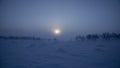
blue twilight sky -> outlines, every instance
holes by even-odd
[[[66,38],[74,36],[80,34],[96,33],[109,32],[120,32],[120,1],[118,0],[0,0],[0,35],[6,35],[29,36],[39,36],[48,38],[51,37],[55,37],[55,35],[53,33],[53,29],[57,28],[61,29],[62,32],[60,36],[58,37],[62,38]]]

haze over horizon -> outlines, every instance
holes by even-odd
[[[0,15],[0,35],[6,35],[23,36],[21,35],[28,36],[38,36],[48,38],[59,37],[63,39],[66,38],[70,38],[76,36],[74,35],[82,34],[80,35],[92,33],[113,32],[120,32],[120,1],[118,0],[0,0],[0,10],[1,8]],[[61,33],[60,35],[56,35],[52,32],[54,32],[54,29],[60,29]]]

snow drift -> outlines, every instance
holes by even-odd
[[[49,41],[31,40],[6,40],[0,39],[0,68],[120,68],[120,42],[119,40],[105,41],[106,40],[102,41]]]

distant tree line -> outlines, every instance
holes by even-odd
[[[25,36],[0,36],[0,39],[5,39],[5,40],[9,39],[14,40],[42,40],[53,41],[51,40],[56,41],[59,39],[54,38],[52,39],[48,38],[48,39],[37,37]]]
[[[89,34],[84,36],[78,35],[75,37],[75,40],[101,40],[99,39],[108,40],[120,40],[120,33],[113,33],[105,32],[107,33],[97,34]]]
[[[14,36],[0,36],[0,39],[16,39],[29,40],[41,40],[41,38],[39,37],[33,37],[21,36],[22,37]]]
[[[107,33],[97,34],[88,34],[83,36],[81,35],[77,35],[75,38],[75,40],[79,41],[80,40],[120,40],[120,33],[113,33],[105,32]],[[44,40],[53,41],[51,40],[57,41],[57,39],[56,38],[52,39],[48,38],[50,39],[43,39],[39,37],[23,36],[0,36],[0,39],[11,39],[20,40],[18,39],[25,40]]]

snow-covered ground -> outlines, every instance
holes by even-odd
[[[49,41],[31,40],[4,40],[0,39],[0,68],[120,68],[120,40],[108,41],[72,41]]]

